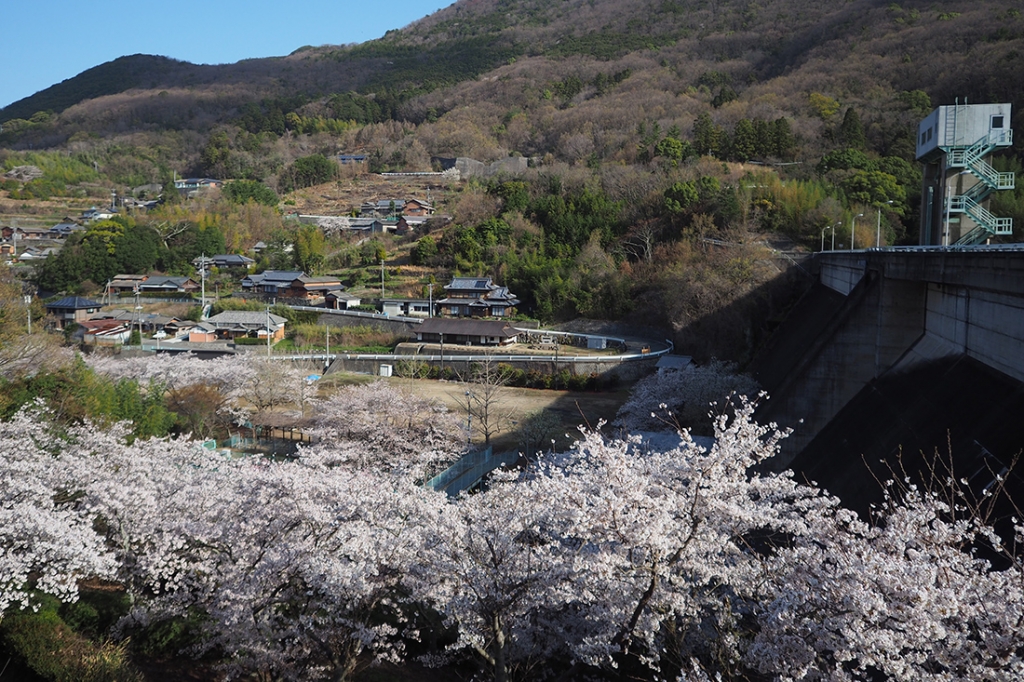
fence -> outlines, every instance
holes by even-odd
[[[327,314],[365,318],[366,319],[395,321],[421,324],[424,318],[409,317],[393,315],[389,315],[384,313],[373,313],[365,311],[339,309],[335,309],[312,306],[292,305],[291,308],[297,310],[315,312],[323,314]]]

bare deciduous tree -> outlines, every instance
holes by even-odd
[[[489,446],[492,436],[502,432],[509,424],[513,412],[505,405],[504,390],[511,378],[512,368],[507,365],[498,363],[488,354],[483,361],[475,364],[461,379],[459,393],[452,395],[455,400],[467,414],[467,428],[470,440],[474,431],[483,438],[485,446]]]

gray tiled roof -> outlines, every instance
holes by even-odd
[[[457,335],[503,337],[508,338],[516,336],[518,332],[505,321],[434,318],[429,318],[421,323],[415,330],[419,333],[439,333]]]
[[[67,297],[51,303],[46,304],[46,308],[73,309],[101,308],[103,304],[81,297],[75,296],[73,297]]]
[[[219,326],[256,326],[262,328],[266,328],[268,313],[261,311],[224,311],[207,319],[206,322]],[[278,326],[286,322],[286,318],[270,313],[269,318],[273,326]]]

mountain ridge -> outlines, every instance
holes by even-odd
[[[486,150],[434,146],[426,155],[474,154],[494,157],[510,153],[566,155],[558,149],[561,121],[572,119],[578,135],[584,111],[617,88],[630,92],[633,100],[608,98],[608,106],[627,106],[635,112],[632,123],[597,110],[593,126],[624,140],[643,120],[689,129],[699,109],[709,105],[716,123],[729,127],[741,118],[791,118],[810,138],[821,134],[830,118],[808,101],[815,92],[844,108],[855,106],[864,113],[866,130],[877,148],[900,144],[905,157],[912,117],[899,113],[905,93],[921,90],[935,103],[951,103],[954,99],[1016,101],[1024,94],[1024,84],[1014,74],[1017,55],[1024,54],[1024,23],[1019,12],[996,0],[983,0],[957,12],[944,12],[922,2],[886,3],[869,0],[826,2],[711,0],[566,0],[555,4],[532,0],[463,0],[375,40],[353,45],[302,47],[283,57],[252,59],[226,65],[197,65],[150,55],[131,55],[93,68],[0,110],[6,133],[0,141],[13,148],[57,146],[79,133],[108,136],[158,130],[190,130],[204,135],[218,126],[235,125],[253,107],[278,117],[346,118],[352,107],[334,106],[338,96],[374,101],[375,114],[350,117],[358,125],[394,120],[419,125],[452,117],[465,121],[467,107],[478,112],[472,124],[494,139]],[[501,137],[521,113],[529,118],[532,142],[523,146]],[[293,129],[282,123],[271,129],[278,134]]]

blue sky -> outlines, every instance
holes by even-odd
[[[210,64],[231,63],[248,58],[286,55],[304,45],[359,43],[380,37],[388,30],[399,28],[451,4],[454,0],[377,0],[373,2],[354,0],[274,0],[216,0],[161,3],[118,0],[41,0],[3,3],[0,7],[0,49],[0,108],[117,57],[139,53],[166,56],[191,62]]]

